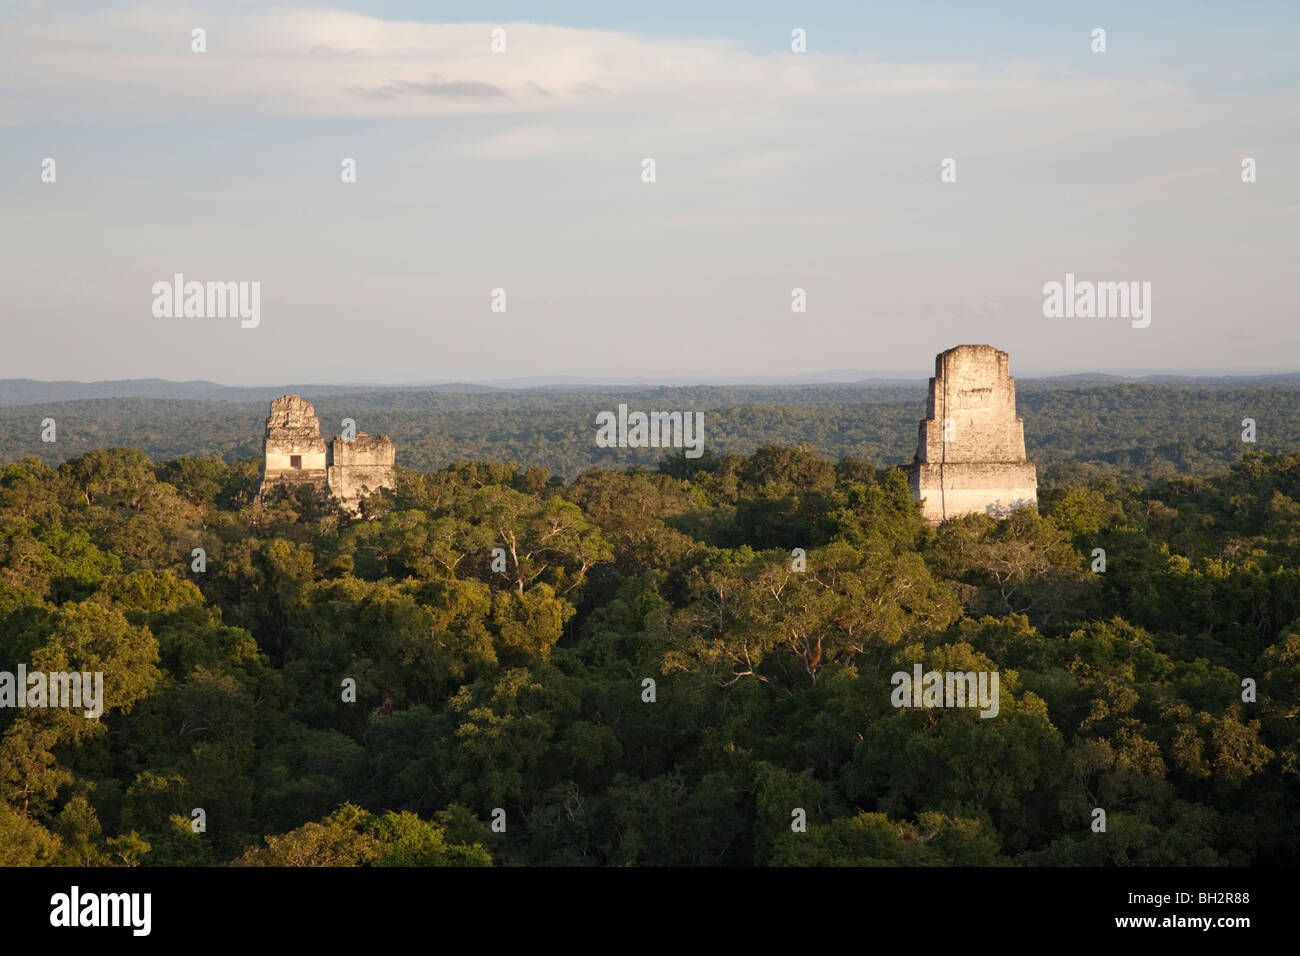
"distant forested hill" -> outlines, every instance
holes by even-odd
[[[205,381],[175,382],[157,379],[124,380],[92,382],[58,381],[48,382],[25,379],[0,380],[0,406],[72,401],[102,398],[137,398],[233,402],[268,401],[287,392],[303,394],[344,394],[374,391],[370,386],[298,385],[283,387],[249,387],[227,386]],[[490,392],[496,390],[487,386],[453,383],[433,386],[432,390],[447,392]],[[415,386],[388,388],[392,391],[415,390]]]
[[[488,460],[540,466],[569,480],[589,468],[656,464],[662,456],[658,450],[603,449],[595,446],[595,415],[624,403],[633,411],[704,411],[705,442],[709,455],[748,454],[765,444],[806,445],[825,458],[860,457],[882,466],[910,462],[926,398],[923,386],[913,387],[887,386],[684,387],[625,390],[577,387],[524,390],[445,391],[440,389],[395,389],[380,391],[299,390],[316,408],[328,438],[348,416],[365,432],[388,434],[397,445],[399,465],[426,472],[460,460]],[[1225,380],[1181,380],[1176,384],[1094,384],[1067,388],[1061,378],[1016,383],[1028,450],[1046,486],[1107,475],[1146,479],[1224,470],[1249,449],[1281,454],[1300,450],[1300,384],[1225,388]],[[258,456],[271,389],[257,389],[256,400],[197,400],[174,397],[94,398],[0,406],[0,463],[34,456],[51,465],[97,448],[128,446],[141,449],[156,461],[188,456],[217,456],[229,462]],[[1258,442],[1250,448],[1241,441],[1243,418],[1257,422]],[[57,444],[41,442],[41,421],[48,417],[57,422]],[[178,388],[207,383],[157,383]]]

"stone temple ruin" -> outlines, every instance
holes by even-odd
[[[1016,416],[1014,380],[1009,374],[1009,354],[987,345],[960,345],[936,356],[935,376],[930,379],[926,416],[919,426],[917,453],[908,471],[913,495],[923,501],[923,514],[932,524],[967,513],[983,513],[1002,518],[1018,507],[1037,504],[1036,467],[1026,459],[1022,420]]]
[[[395,447],[385,435],[374,437],[359,432],[351,442],[338,435],[327,445],[320,435],[319,423],[313,406],[297,395],[286,395],[272,401],[264,438],[264,474],[258,497],[262,498],[271,488],[281,484],[312,484],[322,497],[329,495],[354,514],[359,512],[362,500],[380,488],[395,488]]]

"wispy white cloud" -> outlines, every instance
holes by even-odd
[[[67,12],[34,3],[7,17],[0,32],[0,125],[16,156],[60,156],[59,189],[40,187],[33,166],[0,185],[0,201],[21,212],[21,227],[0,234],[14,306],[36,309],[50,286],[73,302],[58,328],[69,340],[96,333],[104,313],[152,330],[138,291],[175,270],[266,279],[269,315],[258,335],[282,338],[309,370],[355,360],[326,343],[351,335],[357,315],[392,340],[435,342],[440,369],[469,372],[480,359],[487,289],[510,286],[512,334],[493,341],[503,375],[599,362],[602,354],[691,371],[742,371],[788,361],[809,369],[841,364],[846,351],[907,363],[959,341],[1023,339],[1031,360],[1045,365],[1066,336],[1079,365],[1115,350],[1096,330],[1044,325],[1040,314],[1042,282],[1073,272],[1158,281],[1158,315],[1149,335],[1123,338],[1135,364],[1159,365],[1166,352],[1206,343],[1226,312],[1260,321],[1294,301],[1281,264],[1294,258],[1297,90],[1284,84],[1229,93],[1127,74],[1109,64],[978,60],[898,63],[867,52],[756,52],[726,39],[662,36],[539,24],[393,22],[344,12],[237,4],[143,4],[125,9]],[[135,374],[157,374],[156,354],[195,378],[254,361],[281,375],[274,349],[247,356],[240,338],[214,349],[197,325],[172,345],[123,339],[117,356]],[[817,335],[790,338],[789,289],[807,286]],[[16,330],[11,354],[41,356],[45,323]],[[1240,183],[1237,153],[1260,159],[1260,184]],[[337,175],[342,156],[358,158],[360,182],[343,188]],[[660,177],[652,188],[639,180],[641,158],[656,157]],[[404,349],[402,377],[421,377],[419,351]],[[942,158],[957,159],[958,182],[939,184]],[[207,30],[207,54],[189,52],[194,27]],[[1277,319],[1275,340],[1296,344],[1300,333]],[[491,52],[491,29],[506,28],[507,53]],[[72,375],[64,366],[26,374]],[[646,343],[637,328],[664,333]],[[674,342],[693,342],[688,360]]]
[[[593,97],[615,97],[647,104],[682,101],[757,105],[850,97],[870,101],[910,94],[959,96],[963,93],[1042,96],[1064,87],[1033,65],[994,70],[967,63],[888,63],[863,54],[753,53],[723,39],[657,37],[530,23],[453,23],[394,22],[333,10],[256,9],[226,4],[185,6],[164,3],[95,12],[36,7],[7,21],[0,38],[0,78],[25,94],[4,101],[0,115],[8,123],[54,115],[64,118],[111,113],[147,116],[202,109],[234,115],[359,116],[421,116],[475,112],[542,112],[590,108]],[[507,52],[492,53],[489,35],[499,25],[507,31]],[[190,51],[192,28],[206,30],[207,53]],[[1079,102],[1109,97],[1094,85],[1073,92]],[[1039,84],[1030,91],[1023,82],[1031,77]]]

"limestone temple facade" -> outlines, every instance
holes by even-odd
[[[264,474],[258,497],[262,497],[277,484],[310,484],[323,496],[328,494],[350,512],[357,513],[364,498],[380,488],[395,488],[395,447],[385,435],[374,437],[359,432],[351,442],[338,435],[327,445],[320,435],[319,421],[312,405],[296,395],[286,395],[272,401],[264,438]]]
[[[1022,420],[1016,416],[1014,380],[1009,373],[1009,354],[987,345],[960,345],[936,356],[935,376],[930,379],[926,416],[919,426],[917,452],[908,472],[913,495],[923,501],[923,513],[931,523],[974,512],[1004,517],[1017,507],[1037,504],[1036,467],[1026,459]]]

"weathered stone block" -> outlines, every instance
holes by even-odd
[[[926,415],[918,430],[918,451],[908,472],[913,494],[924,502],[923,511],[932,524],[962,514],[977,512],[1003,517],[1022,505],[1037,505],[1036,468],[1026,460],[1022,420],[1015,416],[1014,378],[1009,374],[1009,354],[986,345],[962,345],[937,355],[935,375],[930,381]]]
[[[275,485],[285,483],[313,485],[322,497],[328,493],[354,514],[359,511],[361,500],[382,488],[395,488],[395,448],[386,436],[371,436],[361,433],[350,443],[337,436],[328,447],[320,435],[319,422],[312,405],[296,395],[287,395],[272,401],[264,441],[264,476],[259,492],[259,498]]]
[[[394,488],[396,484],[395,473],[395,447],[386,436],[371,436],[359,432],[353,441],[347,442],[337,435],[331,443],[328,481],[331,494],[347,509],[354,512],[358,511],[362,500],[370,494],[383,488]]]
[[[319,434],[319,424],[313,406],[296,395],[287,395],[272,401],[264,437],[264,476],[259,495],[278,483],[313,484],[323,491],[326,483],[327,449]]]

